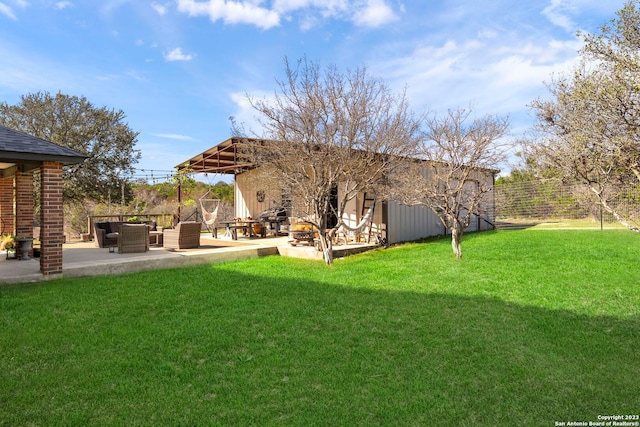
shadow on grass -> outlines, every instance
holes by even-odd
[[[5,288],[0,303],[0,425],[362,425],[551,426],[556,421],[596,421],[599,414],[637,413],[640,403],[640,358],[638,354],[640,320],[594,317],[513,304],[493,298],[357,289],[295,279],[277,281],[208,266],[166,271],[166,281],[151,272],[82,281],[62,281]]]

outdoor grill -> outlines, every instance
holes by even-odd
[[[280,229],[280,225],[287,220],[287,211],[283,208],[272,208],[264,211],[260,214],[258,220],[264,225],[269,224],[271,229],[278,233]]]

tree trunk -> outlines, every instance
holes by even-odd
[[[625,220],[616,210],[609,206],[605,199],[601,195],[601,194],[597,189],[592,186],[589,187],[598,199],[602,207],[608,212],[613,215],[615,219],[629,230],[640,234],[640,228],[639,228]]]
[[[628,230],[633,231],[637,233],[640,233],[640,228],[639,228],[625,220],[618,212],[613,209],[609,207],[607,203],[603,201],[602,204],[605,210],[612,214],[617,221],[628,229]]]
[[[451,229],[452,235],[452,241],[451,241],[453,252],[457,260],[462,258],[462,251],[461,244],[463,232],[457,224]]]
[[[321,246],[323,253],[324,259],[326,264],[329,265],[333,264],[334,259],[333,258],[332,239],[327,237],[326,233],[319,233],[319,237]]]

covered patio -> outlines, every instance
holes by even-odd
[[[54,276],[62,273],[64,232],[63,207],[63,166],[82,162],[87,158],[83,154],[42,139],[2,126],[0,126],[0,215],[3,235],[10,234],[26,240],[36,239],[40,241],[39,273],[45,276]],[[34,174],[39,174],[40,198],[39,202],[40,210],[39,220],[40,232],[39,236],[34,236],[35,189]],[[12,264],[2,267],[14,270],[18,265]]]
[[[83,242],[79,241],[62,244],[64,277],[82,277],[106,275],[185,266],[199,264],[229,261],[276,254],[281,239],[261,239],[233,241],[226,239],[213,239],[210,235],[202,234],[200,247],[196,249],[168,250],[161,246],[151,247],[149,251],[137,253],[114,253],[105,248],[99,248],[95,246],[95,242]],[[6,260],[3,256],[0,260],[0,283],[21,283],[42,281],[48,278],[40,273],[37,259],[25,261]]]
[[[246,150],[247,143],[263,143],[263,139],[232,137],[177,165],[176,170],[188,173],[234,175],[234,222],[225,225],[246,228],[247,224],[260,223],[258,229],[274,234],[289,233],[292,247],[305,242],[312,244],[318,244],[317,233],[308,232],[309,224],[305,221],[304,206],[305,200],[296,200],[289,190],[283,186],[277,175],[267,166],[257,166],[248,161]],[[339,246],[341,241],[357,246],[363,243],[370,247],[377,247],[375,236],[386,234],[387,204],[382,201],[375,210],[376,200],[362,191],[358,196],[351,199],[345,208],[343,218],[345,226],[333,242],[334,247]],[[338,203],[338,185],[335,189],[336,193],[330,203]],[[358,224],[365,224],[367,229],[362,225],[355,229]],[[348,225],[352,229],[344,231]]]

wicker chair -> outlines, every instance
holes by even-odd
[[[181,249],[198,248],[200,245],[200,237],[202,225],[200,222],[179,222],[175,229],[165,229],[163,232],[164,237],[163,246],[164,248],[173,249]]]
[[[120,225],[118,233],[118,253],[126,253],[145,252],[149,251],[149,226],[142,224],[138,225]]]
[[[117,238],[120,224],[121,226],[123,222],[95,222],[94,225],[94,233],[95,237],[96,245],[101,248],[113,248],[117,246]]]

